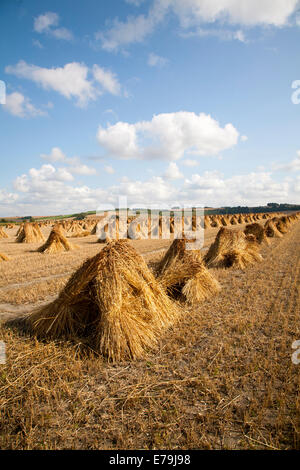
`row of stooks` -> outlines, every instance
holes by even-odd
[[[186,250],[187,239],[175,239],[162,259],[154,268],[150,269],[140,254],[125,240],[110,241],[97,255],[87,260],[83,264],[71,277],[55,301],[36,310],[24,319],[25,325],[34,334],[41,338],[58,339],[64,338],[81,344],[112,361],[135,359],[142,357],[147,349],[151,349],[156,345],[164,330],[175,323],[182,312],[182,305],[175,300],[182,300],[194,306],[221,288],[217,280],[207,268],[228,267],[244,268],[248,264],[262,259],[258,246],[273,237],[282,237],[296,220],[300,218],[300,213],[288,216],[276,217],[266,221],[264,225],[258,223],[248,224],[244,231],[221,227],[212,245],[203,258],[199,250]],[[51,233],[62,233],[56,227]]]
[[[127,221],[113,216],[110,219],[104,216],[98,220],[94,219],[88,219],[84,221],[58,221],[54,223],[54,230],[60,229],[61,234],[69,238],[75,238],[84,237],[97,234],[99,242],[108,242],[114,239],[122,238],[137,239],[162,238],[162,232],[171,234],[184,232],[190,226],[191,230],[229,226],[238,224],[253,223],[271,218],[271,215],[267,213],[257,214],[246,214],[205,216],[201,218],[193,216],[180,218],[174,217],[169,218],[160,216],[151,220],[146,217],[140,218],[128,217]],[[37,243],[44,242],[45,238],[41,230],[42,227],[53,226],[50,221],[40,223],[29,223],[21,224],[17,232],[16,242],[21,243]],[[44,252],[70,251],[76,247],[60,236],[60,238],[53,233],[40,251]],[[0,225],[0,238],[8,238],[8,235]],[[7,224],[5,228],[13,228],[12,224]]]

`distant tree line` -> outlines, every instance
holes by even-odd
[[[269,203],[265,206],[255,206],[257,207],[239,206],[234,207],[226,206],[221,208],[215,209],[205,209],[205,215],[224,214],[252,213],[272,212],[293,211],[300,210],[300,205],[283,203],[284,204],[273,203]]]

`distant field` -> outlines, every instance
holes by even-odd
[[[263,261],[248,267],[243,271],[236,269],[217,269],[211,270],[222,286],[220,293],[204,301],[195,309],[180,303],[182,314],[179,322],[162,337],[158,349],[149,352],[143,360],[109,364],[99,357],[80,358],[77,346],[64,342],[40,341],[0,324],[0,338],[6,343],[7,365],[0,365],[0,449],[300,449],[300,366],[291,363],[292,341],[300,339],[300,251],[300,222],[296,221],[282,239],[272,239],[271,244],[261,246]],[[35,252],[41,244],[16,244],[14,239],[17,228],[6,230],[10,238],[0,240],[0,251],[8,255],[11,260],[0,264],[0,319],[7,320],[28,312],[55,298],[72,273],[86,259],[96,254],[103,245],[96,244],[96,235],[72,240],[80,249],[71,252],[46,255]],[[170,244],[168,240],[139,240],[130,242],[150,264],[160,259]],[[204,252],[213,241],[219,228],[205,229]],[[42,228],[44,235],[49,236],[50,228]]]

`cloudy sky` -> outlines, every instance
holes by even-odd
[[[296,0],[115,0],[110,2],[95,0],[0,0],[0,145],[1,158],[0,187],[0,216],[44,215],[70,213],[118,205],[119,197],[127,197],[129,207],[170,207],[176,205],[216,206],[264,204],[270,202],[300,203],[300,2]]]

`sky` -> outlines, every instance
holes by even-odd
[[[128,207],[169,208],[176,206],[252,206],[270,203],[300,203],[300,2],[295,0],[115,0],[108,2],[96,0],[0,0],[0,217],[56,215],[123,206],[125,200]]]

